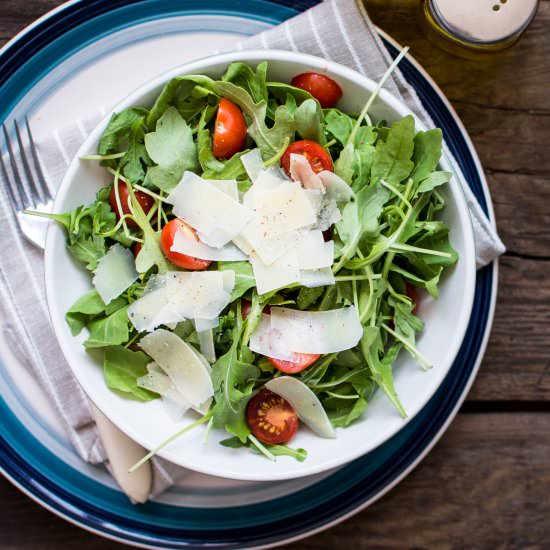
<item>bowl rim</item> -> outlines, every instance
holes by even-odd
[[[343,465],[367,453],[382,444],[401,430],[414,418],[433,396],[445,378],[462,343],[473,306],[475,286],[475,246],[473,228],[465,194],[451,163],[443,152],[440,164],[454,175],[450,185],[460,199],[455,204],[461,219],[467,219],[469,223],[461,224],[466,252],[459,260],[466,262],[463,303],[467,306],[455,323],[460,337],[455,337],[448,363],[437,367],[437,381],[423,400],[408,406],[406,419],[400,419],[400,425],[383,432],[363,445],[358,445],[353,453],[308,468],[303,462],[296,471],[263,473],[249,472],[225,472],[222,466],[217,469],[197,463],[188,464],[179,457],[170,455],[169,447],[156,455],[179,466],[208,475],[246,481],[274,481],[318,474]],[[207,72],[211,67],[238,61],[257,63],[265,60],[272,61],[309,63],[313,69],[322,70],[355,83],[368,90],[374,89],[376,82],[354,70],[338,63],[308,54],[283,50],[242,50],[203,57],[165,71],[131,92],[113,107],[107,115],[98,123],[79,148],[69,165],[54,200],[53,211],[59,211],[80,168],[80,157],[89,150],[91,145],[97,143],[113,112],[117,112],[138,103],[147,94],[175,77],[200,71]],[[50,224],[47,234],[45,250],[45,280],[48,309],[56,337],[73,374],[90,400],[126,435],[147,449],[153,448],[157,443],[148,441],[130,427],[116,414],[112,414],[108,405],[94,399],[78,369],[69,361],[72,336],[67,337],[64,315],[54,315],[56,298],[53,283],[56,267],[56,259],[53,253],[53,243],[59,239],[65,241],[66,235],[54,224]],[[416,130],[426,130],[425,125],[410,108],[387,90],[382,88],[378,95],[380,100],[402,116],[409,114],[414,116]]]

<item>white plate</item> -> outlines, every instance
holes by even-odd
[[[272,463],[240,450],[228,449],[216,444],[227,434],[214,431],[208,445],[201,445],[203,428],[196,429],[183,436],[159,454],[179,465],[207,474],[243,480],[280,480],[316,474],[343,464],[375,448],[406,425],[382,394],[377,391],[363,419],[346,429],[339,429],[337,442],[321,439],[302,428],[292,445],[308,449],[308,459],[301,464],[285,456]],[[464,336],[471,309],[475,282],[474,243],[467,207],[458,183],[454,178],[447,190],[448,203],[442,217],[451,227],[450,239],[460,256],[458,264],[442,283],[438,302],[426,300],[420,305],[426,328],[419,340],[419,350],[437,366],[425,373],[403,352],[398,359],[395,371],[396,388],[410,420],[432,396],[450,367]],[[111,392],[105,385],[98,355],[87,353],[80,344],[85,337],[73,338],[64,320],[65,313],[75,300],[90,288],[89,275],[70,258],[65,248],[65,235],[59,227],[52,227],[48,236],[46,259],[46,275],[48,300],[56,334],[75,375],[95,404],[129,436],[148,448],[152,448],[182,426],[171,421],[158,401],[145,404],[129,401]],[[270,79],[288,81],[295,74],[312,68],[328,72],[343,86],[344,96],[341,105],[345,110],[358,111],[376,84],[348,69],[321,59],[288,52],[261,51],[226,54],[215,59],[204,59],[179,68],[148,83],[117,106],[116,112],[129,105],[150,105],[163,83],[173,76],[187,73],[219,75],[231,60],[257,61],[270,59]],[[71,164],[56,199],[55,212],[65,211],[92,200],[96,190],[108,181],[107,173],[96,165],[78,160],[79,156],[95,152],[98,139],[106,124],[105,120],[90,135]],[[394,120],[409,113],[408,109],[384,90],[370,112],[374,119]],[[444,159],[441,164],[442,169],[451,170]],[[422,129],[421,123],[417,121],[417,128]]]

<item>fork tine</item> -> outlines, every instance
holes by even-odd
[[[29,141],[29,145],[38,182],[37,186],[41,191],[45,203],[53,197],[43,172],[38,154],[32,134],[27,116],[24,117],[25,126]]]
[[[2,123],[2,128],[5,140],[13,176],[13,180],[8,179],[11,183],[15,193],[20,198],[19,203],[23,205],[22,209],[33,204],[33,200],[29,195],[22,179],[21,178],[17,164],[17,160],[14,153],[6,126]]]
[[[44,202],[42,195],[40,191],[40,186],[36,186],[35,178],[30,168],[25,151],[25,147],[21,135],[16,119],[14,119],[14,124],[22,165],[24,174],[29,187],[30,197],[32,200],[32,205],[35,206],[39,203]]]
[[[10,165],[13,171],[13,177],[11,176],[5,163],[3,154],[0,154],[0,164],[3,176],[7,183],[7,188],[12,204],[17,211],[23,210],[26,206],[25,200],[22,191],[21,187],[18,182],[18,178],[15,174],[18,167],[14,166],[14,160],[13,153],[5,124],[2,124],[2,129],[10,163]]]

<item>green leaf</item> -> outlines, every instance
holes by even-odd
[[[416,192],[418,194],[428,192],[439,186],[443,185],[449,182],[452,176],[452,172],[440,171],[436,171],[431,173],[421,180]]]
[[[415,166],[411,176],[415,184],[428,177],[437,167],[441,156],[442,148],[442,131],[438,127],[424,132],[418,132],[414,138],[414,151],[412,159]]]
[[[268,95],[266,82],[267,62],[264,61],[259,64],[254,72],[248,64],[241,62],[235,62],[231,63],[222,77],[222,81],[230,82],[246,90],[256,103],[268,100]]]
[[[68,249],[75,258],[85,264],[87,269],[92,271],[96,269],[99,261],[106,254],[106,249],[105,238],[94,234],[93,237],[76,239],[74,243],[68,245]]]
[[[296,459],[297,461],[302,462],[307,458],[307,451],[302,448],[295,449],[287,446],[288,445],[272,445],[264,444],[264,446],[273,456],[289,456]],[[235,449],[240,448],[246,448],[257,454],[262,454],[256,447],[247,440],[244,444],[239,437],[232,437],[224,440],[220,441],[220,445],[226,447]]]
[[[305,310],[311,307],[320,297],[324,292],[324,287],[317,287],[313,288],[301,287],[298,294],[297,301],[298,309]]]
[[[230,300],[232,302],[241,297],[249,290],[257,285],[256,284],[251,263],[243,260],[242,262],[218,262],[218,268],[220,271],[231,270],[235,271],[235,285],[232,292]]]
[[[380,359],[380,353],[383,352],[383,348],[380,331],[379,327],[369,326],[364,328],[363,335],[361,339],[360,346],[373,378],[377,384],[395,407],[403,418],[406,418],[406,413],[396,393],[393,381],[392,365],[400,349],[400,345],[393,345]]]
[[[92,348],[114,346],[127,342],[129,338],[129,323],[126,306],[106,317],[92,321],[87,325],[90,333],[88,338],[84,343],[85,348]]]
[[[307,99],[296,109],[295,114],[296,129],[303,139],[312,140],[324,146],[325,141],[325,134],[321,114],[321,110],[317,101],[313,99]]]
[[[337,109],[325,110],[325,125],[327,133],[339,141],[344,147],[352,131],[354,122],[352,118],[344,113]]]
[[[146,109],[132,107],[118,113],[113,114],[107,127],[102,134],[98,147],[98,154],[103,155],[108,154],[116,151],[120,149],[123,139],[128,137],[134,124],[143,121],[148,112]]]
[[[371,171],[372,182],[375,183],[383,179],[387,182],[394,185],[398,184],[410,175],[414,165],[411,159],[413,153],[415,132],[414,127],[414,118],[410,115],[394,123],[389,132],[386,140],[379,140],[377,143]]]
[[[103,301],[95,289],[92,290],[80,297],[67,312],[65,316],[66,321],[70,328],[73,336],[75,336],[80,333],[89,320],[95,316],[103,313],[106,307]]]
[[[145,177],[145,168],[151,164],[151,160],[146,150],[144,142],[144,117],[134,123],[130,130],[128,140],[128,149],[125,155],[121,158],[120,163],[123,175],[131,182],[137,182],[142,181]]]
[[[357,420],[368,407],[368,403],[364,398],[359,398],[354,401],[352,405],[346,407],[342,406],[337,409],[327,410],[327,414],[331,422],[334,427],[348,427],[353,421]]]
[[[167,192],[171,191],[179,182],[185,170],[196,170],[198,167],[196,146],[193,139],[192,130],[174,107],[169,107],[157,121],[156,130],[145,135],[145,145],[148,155],[158,166],[150,167],[147,173],[148,178],[159,188]]]
[[[137,379],[147,373],[146,365],[151,361],[146,354],[140,351],[135,352],[127,349],[121,346],[112,346],[105,349],[104,362],[104,378],[107,385],[110,389],[127,394],[141,401],[148,401],[159,397],[158,395],[142,388],[137,385]]]

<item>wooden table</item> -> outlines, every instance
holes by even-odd
[[[550,0],[542,0],[537,17],[520,43],[506,52],[472,61],[451,56],[431,44],[414,22],[414,2],[403,0],[370,0],[372,19],[401,43],[411,45],[411,52],[424,66],[451,101],[469,131],[485,168],[493,198],[499,230],[508,250],[500,263],[500,288],[492,336],[478,376],[465,405],[445,435],[421,465],[385,497],[343,524],[292,546],[296,549],[369,548],[550,548],[550,50]],[[1,514],[0,545],[3,549],[66,549],[123,548],[82,530],[49,513],[2,479],[0,483]],[[63,3],[59,0],[1,0],[0,5],[0,45],[42,13]]]

